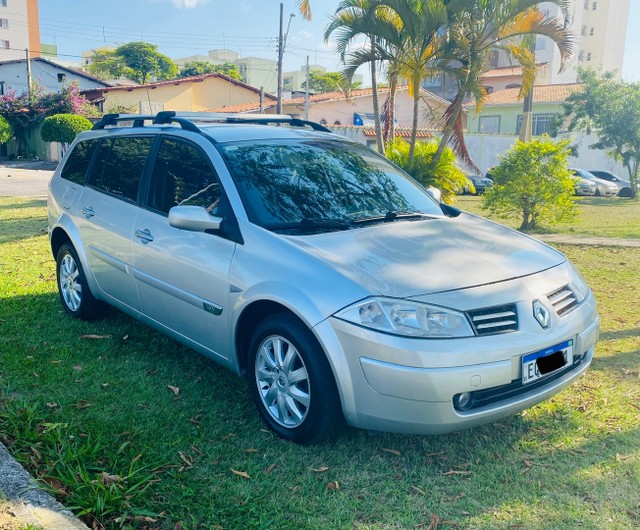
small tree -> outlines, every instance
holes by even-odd
[[[456,164],[456,157],[451,148],[447,147],[444,151],[438,163],[434,165],[433,158],[438,148],[438,142],[417,142],[412,161],[409,161],[410,144],[399,137],[387,146],[385,153],[388,158],[402,168],[425,187],[434,186],[441,191],[443,201],[449,203],[454,202],[456,193],[464,187],[468,182],[464,173]]]
[[[529,142],[517,142],[500,160],[499,164],[491,170],[495,185],[485,193],[482,206],[500,218],[518,218],[522,219],[519,229],[523,231],[531,231],[537,229],[542,222],[552,224],[562,221],[568,221],[574,219],[577,213],[575,202],[574,180],[567,167],[567,161],[569,154],[569,140],[553,141],[546,134]]]
[[[139,83],[145,83],[153,77],[159,80],[175,78],[178,72],[177,67],[169,57],[159,52],[157,46],[146,42],[129,42],[112,51],[103,51],[95,54],[89,68],[90,72],[95,75],[105,77],[128,77]]]
[[[70,114],[57,114],[44,119],[41,129],[41,137],[44,142],[58,142],[64,144],[70,144],[80,132],[92,129],[92,124],[86,117]]]
[[[215,73],[221,73],[233,79],[240,80],[242,79],[237,66],[231,63],[225,63],[217,65],[204,61],[194,61],[186,63],[182,69],[180,70],[179,77],[187,77]]]
[[[589,147],[606,150],[610,156],[621,163],[627,169],[633,195],[637,195],[639,188],[638,180],[640,172],[640,83],[616,82],[614,74],[609,72],[599,78],[593,70],[579,69],[580,80],[584,83],[584,89],[570,94],[564,104],[564,113],[569,119],[569,130],[583,130],[589,133],[593,130],[598,135],[598,141]]]
[[[317,93],[323,93],[339,91],[346,94],[350,93],[351,90],[359,88],[360,84],[359,82],[353,83],[346,81],[342,74],[338,72],[321,72],[311,71],[309,75],[309,91]],[[306,87],[306,82],[302,85]]]

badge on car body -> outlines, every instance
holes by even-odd
[[[550,312],[538,299],[533,302],[533,313],[535,318],[539,323],[543,329],[548,329],[550,324]]]

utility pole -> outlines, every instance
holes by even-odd
[[[27,94],[29,99],[30,99],[32,90],[32,79],[31,68],[30,57],[29,48],[25,49],[26,57],[27,82]]]
[[[283,72],[282,68],[283,64],[284,45],[283,28],[283,3],[280,3],[279,33],[278,42],[277,86],[277,103],[276,114],[282,114],[283,77]]]
[[[309,57],[307,54],[306,59],[306,77],[305,100],[305,112],[304,116],[305,120],[309,121],[309,92],[310,76],[309,61]]]

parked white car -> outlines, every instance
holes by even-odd
[[[444,433],[496,420],[543,401],[575,381],[591,363],[600,329],[594,296],[579,273],[563,254],[532,238],[438,202],[418,183],[368,148],[328,133],[324,127],[284,116],[182,115],[166,111],[155,116],[110,116],[76,139],[49,183],[49,233],[62,305],[72,317],[99,318],[108,304],[153,327],[246,377],[261,418],[280,436],[301,443],[313,443],[330,436],[343,421],[360,428],[418,434]],[[212,389],[211,400],[225,388]]]
[[[587,171],[580,169],[570,169],[574,174],[582,179],[592,182],[595,186],[595,195],[609,197],[618,195],[619,187],[614,183],[597,177]]]

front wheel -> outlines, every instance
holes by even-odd
[[[66,312],[75,317],[85,320],[95,320],[104,316],[106,307],[104,303],[95,299],[89,289],[83,269],[74,247],[69,244],[64,244],[59,249],[56,260],[57,283],[62,304]]]
[[[309,329],[293,315],[277,314],[264,320],[254,332],[249,349],[249,375],[251,392],[261,417],[266,424],[281,437],[302,444],[317,443],[331,436],[342,421],[342,412],[333,374],[323,350]]]

